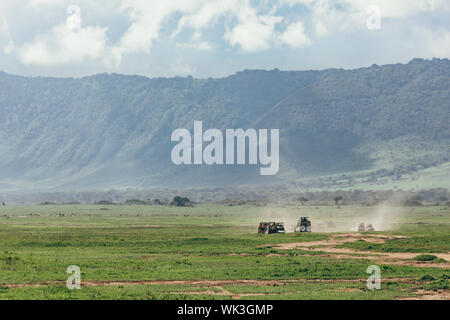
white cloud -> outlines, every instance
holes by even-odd
[[[255,9],[248,7],[243,10],[241,10],[238,17],[238,24],[225,33],[224,39],[233,46],[239,45],[245,52],[254,52],[264,50],[269,48],[269,45],[275,34],[274,28],[276,24],[280,23],[283,19],[282,17],[270,15],[258,15]]]
[[[131,24],[116,46],[113,47],[109,62],[116,66],[120,65],[123,55],[129,53],[143,52],[148,53],[154,41],[159,39],[161,29],[164,22],[173,14],[177,12],[191,12],[197,8],[201,0],[184,1],[182,0],[154,0],[150,1],[142,0],[123,0],[119,10],[126,13]]]
[[[282,17],[274,15],[276,5],[272,5],[268,10],[263,6],[252,6],[248,0],[241,1],[237,0],[230,0],[226,1],[218,0],[210,0],[202,2],[198,9],[192,13],[183,15],[180,19],[176,31],[171,35],[176,36],[183,30],[189,28],[197,32],[206,28],[210,28],[219,23],[222,18],[227,29],[224,38],[230,45],[239,47],[245,52],[254,52],[268,49],[276,34],[274,30],[276,24],[282,21]]]
[[[280,37],[281,41],[286,44],[290,45],[290,46],[299,48],[311,44],[311,41],[309,37],[305,34],[304,27],[302,22],[297,22],[289,25],[288,26],[285,31]]]
[[[237,25],[231,30],[226,32],[224,38],[233,46],[239,45],[245,52],[254,52],[264,50],[269,48],[269,43],[274,33],[274,28],[273,23],[269,24],[263,23],[257,20],[252,20]]]
[[[287,5],[292,6],[300,4],[310,8],[318,9],[322,7],[330,7],[335,8],[336,11],[340,10],[365,12],[368,7],[374,5],[379,6],[385,17],[394,18],[402,18],[414,15],[425,11],[450,10],[450,4],[448,0],[281,0],[281,2]]]
[[[378,1],[370,0],[343,0],[343,2],[350,5],[356,10],[363,12],[371,5],[375,5],[379,7],[384,18],[403,18],[415,15],[421,12],[441,10],[449,10],[450,6],[448,0],[376,0]]]
[[[0,62],[0,68],[12,70],[11,63],[16,63],[16,70],[44,70],[48,66],[59,66],[51,69],[56,75],[59,69],[71,70],[71,64],[79,66],[80,73],[90,68],[95,72],[110,71],[140,73],[142,62],[152,61],[161,66],[159,73],[191,74],[195,71],[209,72],[209,68],[202,66],[199,61],[205,59],[216,64],[224,62],[224,55],[235,55],[226,63],[236,70],[238,65],[242,67],[263,67],[263,64],[287,66],[290,62],[265,57],[252,60],[240,53],[254,53],[282,46],[286,48],[303,48],[317,42],[320,48],[339,37],[343,47],[358,48],[364,40],[360,36],[367,32],[367,8],[372,4],[380,7],[382,17],[382,32],[372,32],[368,38],[393,44],[389,54],[396,59],[406,58],[402,52],[406,51],[428,56],[449,57],[449,31],[442,16],[450,9],[450,1],[443,0],[238,0],[99,0],[94,2],[89,0],[0,0],[0,61],[3,54],[10,54]],[[68,17],[67,6],[73,3],[81,7],[81,20],[83,24],[79,30],[71,30],[62,24]],[[183,62],[173,63],[183,53],[188,53]],[[342,56],[343,66],[352,58]],[[96,61],[95,68],[82,63]],[[330,59],[323,58],[325,67],[330,65]],[[200,60],[195,55],[195,50],[202,51]],[[26,69],[29,65],[42,66],[43,68]],[[234,50],[212,50],[229,46]],[[368,54],[367,60],[373,63],[373,55]],[[317,52],[318,56],[325,57],[325,53]],[[224,65],[220,72],[226,73]],[[394,53],[397,43],[400,48]],[[22,19],[15,19],[19,13]],[[357,58],[358,63],[365,59]],[[438,19],[433,20],[434,13]]]
[[[244,9],[248,6],[248,2],[244,1],[230,0],[226,1],[218,0],[210,0],[202,3],[198,8],[198,10],[193,11],[182,16],[179,21],[177,29],[174,34],[175,35],[179,34],[180,31],[186,28],[191,28],[197,31],[207,27],[210,28],[214,25],[218,23],[220,18],[229,14],[234,15],[238,13],[240,9]]]
[[[330,31],[356,31],[366,28],[367,10],[370,6],[376,6],[380,9],[381,15],[381,19],[402,19],[415,16],[420,13],[427,12],[450,11],[450,1],[446,0],[337,0],[281,0],[281,2],[287,5],[292,6],[300,4],[306,7],[310,12],[312,23],[315,27],[315,31],[318,36],[324,36],[330,34]]]
[[[53,27],[48,33],[38,36],[30,43],[24,45],[18,49],[21,62],[26,65],[36,65],[51,66],[72,63],[79,63],[85,60],[96,60],[101,58],[105,55],[106,41],[106,34],[107,28],[93,27],[83,27],[78,30],[74,30],[67,27],[68,26],[64,24]]]
[[[232,21],[234,25],[225,33],[224,38],[230,45],[241,47],[244,52],[253,52],[268,49],[275,35],[274,26],[281,21],[282,17],[270,15],[259,14],[256,8],[252,6],[248,0],[194,0],[190,1],[178,0],[154,0],[150,2],[142,0],[123,0],[121,10],[127,13],[131,24],[116,46],[112,48],[108,63],[113,66],[119,66],[124,54],[139,52],[149,53],[153,43],[159,39],[163,25],[173,14],[177,13],[181,15],[178,21],[176,30],[172,33],[172,37],[177,37],[184,29],[193,29],[195,41],[181,43],[182,46],[204,50],[211,50],[212,46],[210,42],[200,39],[201,31],[206,28],[210,28],[219,22],[222,17],[225,23]]]

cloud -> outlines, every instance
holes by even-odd
[[[33,65],[52,66],[73,63],[79,63],[85,60],[97,60],[104,56],[106,48],[106,34],[107,28],[94,27],[90,26],[78,29],[78,30],[69,28],[67,25],[63,24],[54,27],[46,34],[38,36],[32,41],[18,48],[21,62],[26,65]]]
[[[449,57],[449,33],[445,15],[450,9],[450,0],[260,0],[97,0],[1,0],[0,5],[0,68],[19,71],[26,74],[51,71],[55,75],[63,69],[64,74],[94,72],[104,72],[147,73],[140,67],[144,64],[161,66],[150,70],[159,74],[190,74],[196,71],[210,77],[210,72],[224,74],[244,68],[276,67],[289,68],[343,66],[376,62],[378,51],[368,53],[370,45],[391,43],[390,48],[380,60],[386,62],[406,61],[411,52],[425,56]],[[374,4],[380,7],[382,22],[381,31],[374,32],[367,29],[368,7]],[[81,20],[85,25],[72,29],[62,23],[69,18],[68,5],[73,3],[81,7]],[[281,61],[276,57],[257,53],[282,47],[286,56],[294,59]],[[346,54],[330,59],[328,53],[319,50],[332,45]],[[293,58],[298,56],[298,51],[309,46],[308,52],[313,52],[314,57],[305,57],[303,64]],[[174,63],[179,57],[183,57],[183,61]],[[215,68],[210,68],[207,64],[213,64]]]
[[[221,18],[227,15],[236,15],[241,9],[244,10],[248,5],[248,1],[244,1],[230,0],[226,1],[216,0],[203,1],[197,10],[185,14],[179,19],[176,31],[174,32],[174,36],[180,33],[184,28],[191,28],[197,31],[201,30],[205,28],[210,28],[218,23]]]
[[[210,29],[222,19],[225,25],[229,25],[223,39],[232,46],[238,46],[245,52],[254,52],[268,49],[275,36],[274,28],[277,23],[281,22],[283,18],[269,14],[260,14],[256,8],[252,6],[248,0],[194,0],[190,1],[178,0],[154,0],[150,2],[142,0],[122,0],[121,11],[127,14],[130,25],[128,29],[117,44],[113,46],[111,53],[107,59],[109,65],[119,66],[124,55],[138,52],[149,53],[154,42],[160,39],[162,27],[175,13],[180,16],[175,30],[171,33],[171,37],[175,38],[184,30],[191,29],[194,34],[195,41],[187,42],[181,42],[181,46],[203,50],[209,50],[213,47],[209,41],[205,41],[200,38],[201,31],[207,28]]]
[[[240,13],[239,18],[239,23],[230,30],[225,33],[224,39],[233,46],[239,45],[245,52],[254,52],[269,49],[269,42],[274,38],[274,29],[275,25],[281,22],[283,18],[278,16],[258,15],[255,10],[251,8],[246,8],[248,9]]]
[[[124,54],[140,52],[148,53],[154,41],[159,39],[160,34],[163,23],[173,14],[177,12],[191,12],[198,8],[198,5],[204,1],[198,0],[187,1],[179,0],[154,0],[150,1],[142,0],[123,0],[119,10],[127,14],[130,25],[125,33],[121,38],[118,44],[113,47],[109,59],[109,63],[116,66],[120,65],[122,58]]]
[[[299,48],[305,46],[312,44],[310,38],[306,35],[304,30],[304,26],[302,22],[297,22],[289,25],[288,26],[285,31],[280,37],[281,41],[286,44],[290,46]]]
[[[354,30],[363,26],[365,27],[366,12],[367,6],[363,10],[356,8],[350,3],[353,0],[342,0],[338,1],[328,0],[284,0],[284,3],[292,7],[299,4],[305,7],[308,11],[309,22],[314,29],[315,35],[319,37],[323,37],[328,35],[332,32]],[[366,0],[360,0],[363,2]]]
[[[299,4],[314,10],[319,10],[322,8],[334,8],[335,11],[344,11],[349,12],[356,11],[365,12],[368,7],[375,5],[379,7],[383,13],[383,17],[394,18],[403,18],[415,15],[425,11],[450,10],[450,3],[446,0],[364,0],[285,0],[281,0],[281,3],[292,7]]]
[[[186,14],[181,17],[178,23],[176,31],[171,36],[175,36],[185,29],[193,29],[196,33],[206,28],[210,28],[219,23],[222,19],[227,30],[223,38],[228,43],[232,46],[240,47],[244,52],[255,52],[268,49],[272,41],[276,38],[275,25],[281,22],[283,18],[273,14],[276,5],[270,6],[269,10],[261,6],[252,6],[250,1],[246,1],[230,0],[226,1],[216,0],[209,0],[200,4],[199,9],[190,14]]]
[[[441,10],[449,10],[450,4],[448,0],[394,0],[396,1],[388,0],[380,0],[376,1],[370,0],[344,0],[342,1],[355,10],[364,12],[369,6],[374,5],[378,6],[380,8],[383,18],[403,18],[416,15],[421,12]]]
[[[403,19],[416,16],[421,13],[427,12],[450,11],[450,1],[446,0],[394,0],[338,0],[281,0],[282,3],[291,7],[298,5],[302,6],[309,10],[309,15],[314,26],[316,35],[320,36],[324,36],[328,35],[332,32],[353,31],[359,31],[366,28],[367,14],[367,9],[372,6],[376,6],[380,9],[381,19]]]

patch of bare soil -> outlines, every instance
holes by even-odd
[[[450,300],[450,290],[427,291],[425,291],[427,290],[419,290],[415,292],[416,296],[412,297],[403,298],[402,300]]]
[[[130,226],[129,227],[129,228],[136,229],[148,229],[146,228],[153,229],[159,229],[164,228],[164,226],[158,225],[132,225]]]
[[[267,286],[282,285],[296,282],[299,280],[149,280],[147,281],[82,281],[82,286],[94,286],[117,285],[207,285],[213,287],[228,285],[242,284],[251,285],[269,285]]]
[[[143,260],[154,260],[158,259],[158,257],[154,256],[141,256],[140,258]]]
[[[233,299],[238,299],[248,296],[265,296],[276,295],[279,293],[234,293],[227,290],[222,286],[227,285],[255,285],[278,286],[295,283],[315,282],[320,283],[361,283],[366,282],[366,279],[315,279],[313,280],[305,279],[299,280],[195,280],[139,281],[82,281],[81,285],[87,287],[91,286],[138,285],[180,285],[209,286],[209,290],[201,291],[181,291],[171,292],[175,294],[204,295],[229,296]],[[415,292],[416,296],[403,298],[401,300],[450,300],[450,290],[428,291],[420,289]],[[38,284],[7,284],[1,285],[1,287],[14,288],[41,287],[45,287],[55,285],[62,285],[66,282],[60,281],[55,281],[51,282]],[[413,278],[389,278],[384,281],[393,281],[414,284],[419,284],[423,282]],[[328,291],[361,292],[360,288],[339,288],[337,289],[331,289]],[[283,294],[293,294],[296,292],[283,292]],[[210,290],[216,288],[218,290]]]
[[[269,254],[262,254],[264,256],[269,257],[273,257],[288,256],[289,254],[271,253],[267,253]],[[230,253],[226,255],[229,256],[248,256],[251,254],[245,253]],[[254,254],[252,255],[256,255],[260,256],[261,254]]]
[[[224,290],[218,291],[212,291],[206,290],[208,291],[193,291],[179,292],[181,291],[169,292],[172,294],[178,294],[195,295],[225,295],[230,296],[232,295],[228,292]],[[222,287],[217,287],[220,288]]]
[[[0,287],[9,288],[21,288],[38,287],[36,288],[42,287],[46,287],[54,285],[60,284],[60,283],[55,281],[56,282],[48,283],[43,283],[37,284],[39,283],[33,284],[4,284],[0,285]],[[62,284],[62,281],[61,283]]]
[[[276,295],[279,293],[234,293],[227,290],[220,286],[216,286],[216,288],[220,291],[198,291],[176,292],[171,292],[174,294],[179,294],[202,295],[209,295],[224,296],[228,296],[232,298],[233,299],[239,299],[243,297],[250,296],[263,296]],[[291,293],[295,293],[293,292],[287,292],[288,294]]]
[[[338,288],[336,289],[330,289],[327,291],[336,292],[361,292],[362,290],[358,288]]]
[[[131,281],[99,281],[89,280],[81,281],[81,286],[97,286],[142,285],[189,285],[200,286],[221,287],[225,285],[254,285],[279,286],[296,283],[315,283],[347,283],[351,282],[355,283],[366,282],[368,279],[295,279],[291,280],[153,280]],[[51,281],[53,282],[24,284],[6,284],[0,285],[1,287],[14,288],[39,287],[46,287],[56,285],[64,285],[66,281]],[[393,281],[411,283],[420,283],[414,278],[387,278],[386,281]]]
[[[327,253],[319,256],[323,256],[337,258],[362,259],[368,259],[373,260],[379,263],[384,263],[425,267],[450,268],[450,253],[431,253],[434,255],[446,261],[445,263],[438,263],[414,261],[412,259],[418,255],[417,253],[401,252],[384,252],[362,251],[349,248],[335,248],[335,246],[350,242],[361,240],[373,243],[383,243],[388,240],[393,240],[404,239],[407,237],[401,236],[393,236],[378,234],[374,235],[370,235],[354,233],[332,235],[329,240],[306,242],[275,244],[270,246],[281,249],[291,249],[300,248],[304,250],[319,250]]]
[[[312,248],[320,246],[323,246],[323,248],[327,248],[349,242],[353,242],[355,241],[362,240],[373,243],[383,243],[387,240],[404,239],[407,237],[401,236],[392,236],[376,234],[377,235],[369,235],[354,233],[348,233],[344,234],[332,235],[329,239],[320,241],[303,242],[293,243],[287,243],[271,245],[277,248],[284,249],[307,248]]]
[[[283,285],[298,282],[298,280],[154,280],[132,281],[107,281],[81,280],[81,286],[89,287],[94,286],[108,286],[131,285],[200,285],[205,285],[213,287],[238,284],[257,285],[265,285],[270,286]],[[44,287],[59,285],[63,285],[66,283],[62,281],[51,281],[53,282],[40,283],[18,284],[2,284],[0,287],[13,288]]]

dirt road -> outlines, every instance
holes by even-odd
[[[322,256],[338,258],[361,259],[368,259],[373,260],[379,263],[384,263],[415,266],[426,267],[450,268],[450,253],[428,253],[446,261],[445,263],[438,263],[417,261],[411,260],[418,255],[418,253],[404,252],[388,252],[362,251],[349,248],[336,248],[336,246],[346,243],[362,240],[372,243],[383,243],[389,240],[405,239],[407,237],[401,236],[392,236],[380,234],[370,234],[372,235],[353,233],[347,233],[332,235],[328,240],[318,241],[292,243],[274,244],[269,246],[281,249],[292,249],[315,250],[325,252]]]

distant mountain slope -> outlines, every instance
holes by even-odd
[[[416,59],[405,65],[399,64],[349,70],[336,69],[294,72],[247,70],[222,79],[164,78],[149,79],[145,77],[103,74],[79,79],[31,78],[0,73],[0,188],[67,189],[65,190],[108,188],[164,186],[216,186],[261,183],[298,182],[305,178],[331,176],[344,173],[358,179],[403,175],[449,162],[450,60],[426,60]],[[202,120],[205,128],[280,128],[280,174],[274,177],[260,177],[255,166],[175,166],[170,162],[171,132],[181,126],[192,130],[193,120]]]

